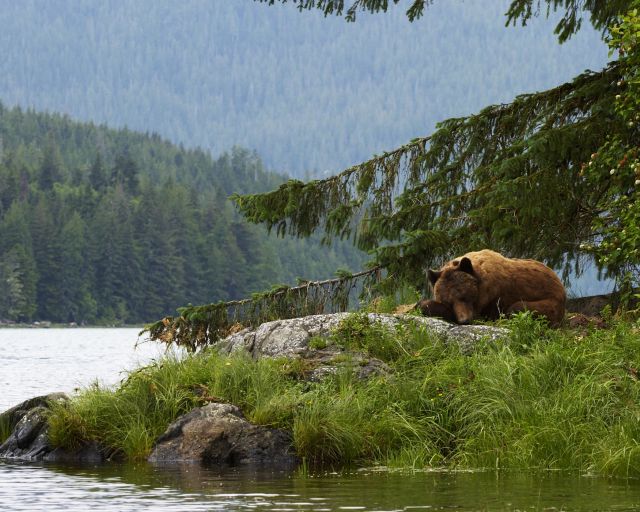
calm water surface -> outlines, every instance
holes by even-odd
[[[117,384],[124,376],[124,371],[146,363],[162,354],[162,348],[159,344],[140,341],[137,347],[139,328],[125,328],[119,329],[99,328],[65,329],[61,328],[39,329],[23,329],[1,328],[0,333],[0,412],[28,398],[57,391],[72,392],[78,387],[87,386],[97,380],[104,384]]]
[[[603,510],[640,511],[640,482],[633,480],[611,480],[583,475],[562,473],[429,472],[405,473],[364,470],[349,473],[303,476],[297,473],[285,473],[207,470],[193,465],[159,468],[144,464],[76,467],[38,464],[19,464],[0,461],[0,511],[36,511],[40,510],[97,511],[161,510],[165,511],[244,510],[269,511],[342,511],[497,510],[596,511]],[[162,352],[157,345],[144,344],[135,349],[138,329],[0,329],[0,411],[30,397],[54,391],[72,391],[98,379],[105,384],[115,384],[125,375],[121,372],[160,356]]]

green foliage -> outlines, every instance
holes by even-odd
[[[383,289],[377,286],[375,290],[379,292],[373,299],[368,302],[363,303],[361,309],[363,311],[377,313],[389,313],[402,312],[406,314],[410,314],[417,310],[406,310],[417,303],[421,299],[421,294],[414,286],[404,285],[399,285],[389,294],[382,294]]]
[[[399,335],[379,323],[370,321],[366,314],[352,314],[340,323],[332,337],[335,343],[342,348],[350,351],[357,350],[363,350],[373,357],[388,361],[395,360],[407,353]]]
[[[615,97],[615,114],[620,124],[628,129],[609,134],[599,149],[583,164],[581,172],[592,186],[602,192],[595,199],[593,208],[598,213],[592,220],[592,233],[590,239],[584,243],[583,248],[594,254],[601,268],[618,279],[627,293],[634,287],[640,286],[640,148],[638,144],[640,113],[640,17],[638,13],[640,2],[633,1],[632,8],[612,29],[608,41],[611,53],[618,53],[621,70]]]
[[[320,350],[325,349],[328,345],[326,338],[318,336],[313,336],[309,341],[308,345],[310,349],[316,350]]]
[[[508,326],[512,332],[511,336],[510,347],[519,353],[527,353],[537,343],[548,341],[553,335],[555,331],[549,328],[548,323],[544,317],[537,317],[530,311],[522,311],[506,319],[501,320],[501,324]]]
[[[564,42],[581,29],[582,23],[582,11],[589,13],[590,20],[594,27],[604,32],[616,19],[620,15],[628,9],[629,0],[546,0],[548,17],[550,12],[564,9],[564,12],[554,31],[558,36],[560,42]],[[513,0],[510,5],[506,14],[508,19],[507,23],[516,23],[520,21],[524,26],[530,20],[533,15],[538,15],[540,8],[540,1],[530,0]]]
[[[637,446],[640,396],[640,325],[613,319],[610,329],[588,331],[552,330],[526,313],[503,324],[512,330],[512,342],[479,344],[471,356],[462,355],[456,345],[446,345],[421,328],[407,328],[396,332],[373,327],[354,314],[334,334],[332,342],[376,354],[390,364],[391,374],[359,380],[347,368],[320,382],[303,381],[302,360],[252,359],[246,355],[222,356],[209,349],[180,360],[171,357],[132,373],[116,391],[93,386],[83,391],[68,404],[55,407],[49,420],[54,443],[67,446],[94,439],[106,444],[108,449],[134,459],[146,456],[155,437],[165,429],[169,421],[193,407],[213,401],[231,402],[240,406],[251,422],[292,430],[297,453],[310,466],[388,465],[406,468],[438,467],[516,469],[569,469],[621,476],[639,476],[640,462]]]

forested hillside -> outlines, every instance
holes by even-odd
[[[37,319],[61,322],[143,322],[173,313],[177,305],[238,298],[280,282],[294,283],[296,277],[315,278],[330,276],[337,267],[359,267],[359,255],[347,244],[319,249],[317,244],[305,241],[269,239],[261,228],[250,225],[238,217],[227,198],[232,192],[256,192],[272,189],[282,182],[284,177],[265,171],[257,155],[238,147],[214,160],[202,150],[186,150],[156,136],[74,122],[67,117],[0,106],[0,320],[26,321]]]
[[[601,69],[608,53],[598,34],[587,26],[566,44],[559,46],[552,32],[554,20],[533,19],[526,28],[503,26],[509,0],[445,0],[429,6],[423,18],[412,24],[406,21],[403,1],[386,16],[362,16],[352,25],[339,18],[323,18],[320,12],[299,13],[291,3],[269,7],[249,0],[138,0],[127,2],[116,0],[0,0],[0,100],[7,104],[65,113],[79,119],[157,133],[179,143],[206,148],[216,155],[235,145],[256,149],[270,169],[304,178],[306,172],[335,172],[433,131],[436,122],[450,117],[470,114],[489,104],[510,101],[516,94],[545,89],[566,81],[587,68]]]

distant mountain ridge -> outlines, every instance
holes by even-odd
[[[298,13],[293,4],[268,6],[248,0],[223,1],[195,0],[78,1],[74,0],[0,0],[0,77],[0,98],[8,104],[66,113],[78,119],[156,133],[189,147],[204,147],[216,155],[237,144],[258,151],[269,168],[298,177],[335,172],[433,131],[435,123],[449,117],[470,114],[489,104],[511,100],[517,94],[548,88],[572,78],[586,68],[599,69],[606,61],[607,50],[599,35],[587,27],[562,47],[553,34],[553,21],[534,20],[526,27],[503,27],[508,0],[439,1],[427,8],[424,18],[410,25],[404,16],[402,3],[385,15],[361,16],[354,25],[313,12]]]

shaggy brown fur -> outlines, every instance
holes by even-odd
[[[540,262],[528,259],[509,259],[490,249],[468,253],[445,264],[439,271],[429,270],[428,275],[434,294],[434,300],[422,300],[416,305],[426,316],[440,316],[450,321],[466,324],[477,318],[496,319],[502,314],[508,315],[518,311],[529,310],[546,317],[551,325],[556,326],[562,321],[565,311],[566,294],[563,284],[552,270]]]

